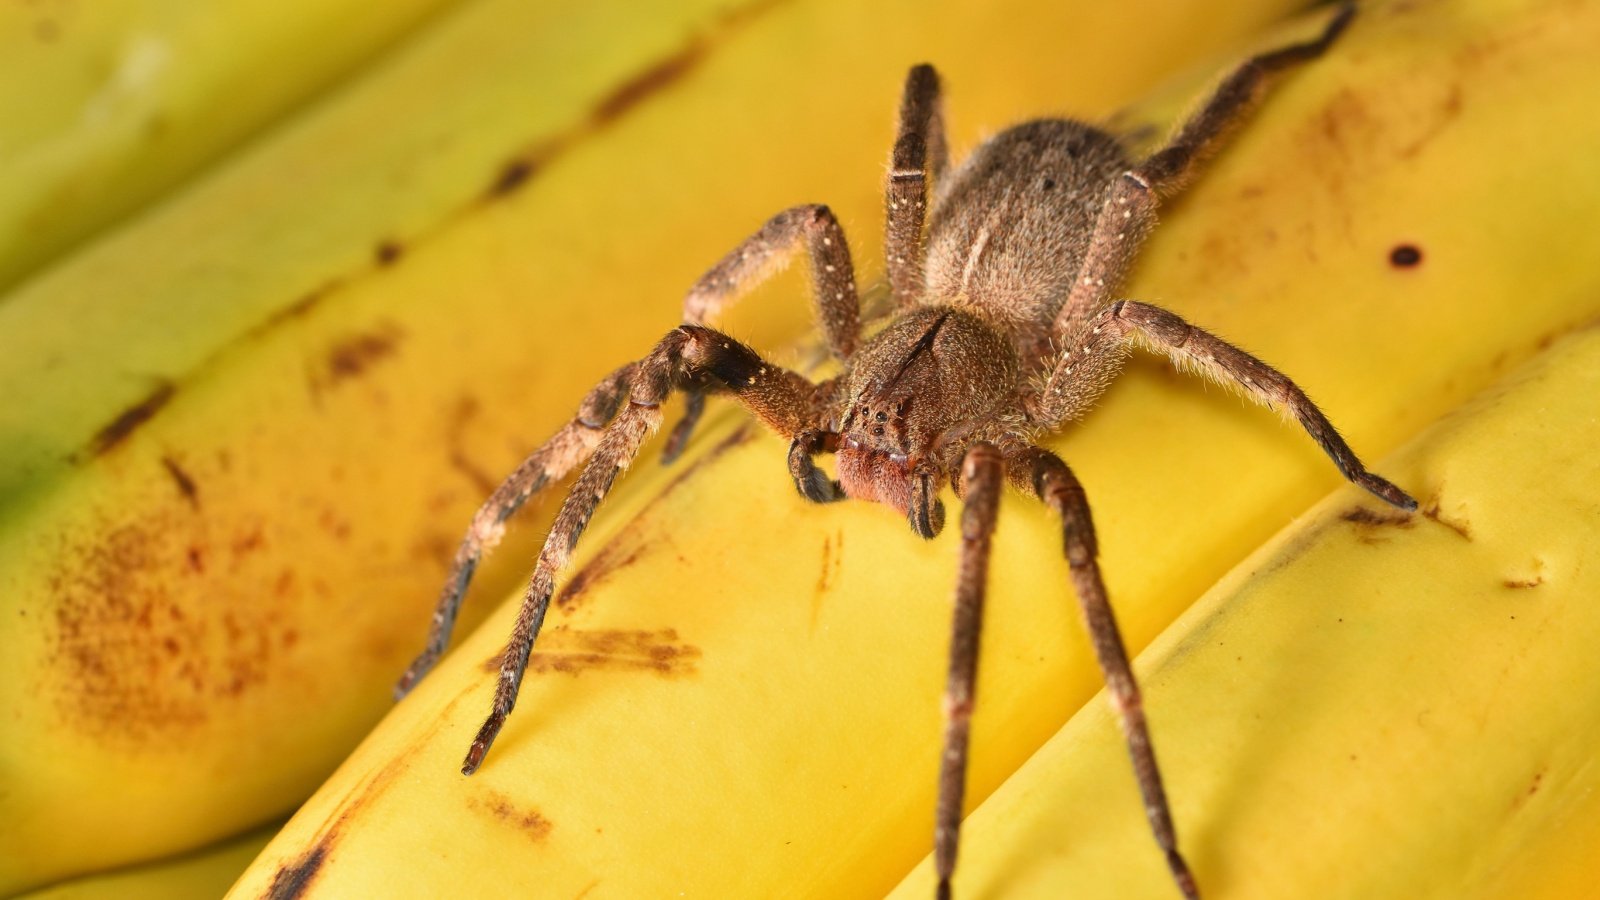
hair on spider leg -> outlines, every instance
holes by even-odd
[[[1415,510],[1416,500],[1363,465],[1326,417],[1288,377],[1250,354],[1155,305],[1114,297],[1163,200],[1178,194],[1281,74],[1322,54],[1351,21],[1355,6],[1345,2],[1313,39],[1255,55],[1234,68],[1159,149],[1139,160],[1111,132],[1071,119],[1032,120],[993,134],[953,167],[948,157],[938,73],[929,65],[914,66],[906,77],[885,186],[888,315],[869,334],[845,234],[830,208],[816,203],[780,211],[709,270],[687,293],[683,325],[667,333],[647,355],[614,372],[590,393],[578,414],[497,489],[469,527],[439,600],[426,647],[401,681],[400,694],[427,673],[447,645],[464,589],[496,530],[530,495],[578,470],[534,567],[500,668],[492,708],[472,744],[462,771],[477,769],[512,708],[556,582],[597,506],[663,419],[662,402],[683,393],[685,410],[666,440],[665,459],[681,454],[710,394],[727,395],[790,444],[785,464],[800,497],[816,503],[863,499],[891,507],[924,539],[940,534],[946,523],[940,492],[949,484],[961,496],[960,545],[934,836],[938,896],[949,896],[955,870],[987,570],[1002,484],[1034,497],[1057,517],[1075,596],[1122,729],[1149,825],[1179,893],[1198,898],[1197,881],[1181,852],[1140,696],[1099,569],[1095,531],[1086,491],[1066,462],[1038,443],[1088,411],[1120,372],[1131,349],[1147,350],[1289,415],[1319,444],[1346,478],[1399,509]],[[710,324],[758,283],[802,252],[810,265],[815,313],[825,345],[842,372],[821,382],[771,362]],[[837,476],[829,477],[814,461],[834,454]]]

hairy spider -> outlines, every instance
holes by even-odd
[[[964,501],[935,837],[939,894],[947,897],[956,855],[987,562],[1003,482],[1034,495],[1060,516],[1073,585],[1128,746],[1152,831],[1184,896],[1199,896],[1193,876],[1179,851],[1139,695],[1096,562],[1096,541],[1085,493],[1067,463],[1037,442],[1085,412],[1117,374],[1131,346],[1145,347],[1289,414],[1324,448],[1344,476],[1394,506],[1413,511],[1416,501],[1392,483],[1367,471],[1328,420],[1292,381],[1256,358],[1156,306],[1111,298],[1151,225],[1159,198],[1175,195],[1261,96],[1273,76],[1325,52],[1354,15],[1347,3],[1315,39],[1255,56],[1237,67],[1159,151],[1135,164],[1115,135],[1079,121],[1047,118],[1016,125],[982,144],[959,167],[948,171],[937,76],[930,65],[914,66],[906,80],[887,182],[886,262],[896,311],[881,331],[864,338],[850,253],[839,223],[826,205],[799,206],[779,213],[702,277],[685,298],[684,324],[666,335],[648,355],[609,374],[583,401],[575,417],[524,462],[480,508],[458,550],[433,618],[428,644],[398,684],[402,696],[432,668],[446,647],[461,598],[480,558],[496,542],[508,517],[539,489],[584,465],[542,548],[503,659],[491,712],[469,749],[462,772],[476,771],[512,708],[556,581],[598,503],[663,419],[662,404],[675,390],[687,394],[687,412],[667,441],[667,459],[680,452],[710,393],[729,393],[770,428],[791,439],[787,468],[801,496],[814,502],[871,499],[892,507],[925,539],[939,534],[946,520],[939,493],[947,481]],[[816,384],[705,324],[803,247],[810,259],[821,331],[844,374]],[[837,454],[837,481],[814,465],[821,453]]]

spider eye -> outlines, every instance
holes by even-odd
[[[875,426],[872,433],[876,436],[883,436],[885,429],[881,426]]]
[[[882,411],[877,412],[875,417],[878,422],[882,422],[887,421],[888,417],[887,413]],[[881,428],[880,431],[881,434]]]

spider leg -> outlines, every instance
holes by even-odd
[[[705,411],[707,389],[685,389],[684,393],[684,412],[673,427],[663,445],[660,458],[663,464],[669,464],[675,461],[682,453]]]
[[[701,326],[683,325],[663,337],[649,355],[630,369],[628,401],[604,429],[589,459],[563,503],[538,558],[503,656],[491,711],[473,741],[461,771],[470,775],[477,769],[513,707],[533,644],[549,607],[556,578],[568,564],[583,530],[620,473],[632,463],[645,439],[662,423],[661,407],[673,390],[695,384],[711,383],[734,394],[758,419],[783,434],[792,436],[814,428],[816,387],[797,373],[766,363],[756,352],[720,332]]]
[[[800,205],[780,212],[708,270],[687,293],[683,309],[684,322],[693,325],[708,325],[749,290],[784,266],[803,241],[810,261],[817,316],[830,351],[842,362],[848,362],[854,353],[860,338],[860,311],[850,252],[841,226],[829,208],[821,205]],[[680,385],[686,396],[686,413],[675,425],[662,452],[662,462],[670,463],[681,453],[704,410],[704,393],[716,389],[715,383],[705,381]]]
[[[1109,189],[1072,287],[1052,326],[1052,338],[1057,344],[1080,331],[1083,323],[1106,304],[1123,279],[1139,248],[1154,226],[1157,201],[1148,183],[1134,170],[1119,176]]]
[[[800,494],[807,499],[819,503],[833,502],[846,499],[839,481],[830,479],[814,462],[814,455],[825,452],[832,452],[837,449],[839,438],[837,433],[815,430],[808,430],[796,436],[791,445],[788,455],[789,471]]]
[[[1330,47],[1354,17],[1356,10],[1354,2],[1344,2],[1317,38],[1254,55],[1227,75],[1197,112],[1190,116],[1163,149],[1156,152],[1138,168],[1143,179],[1163,196],[1171,196],[1181,190],[1203,161],[1213,155],[1235,126],[1253,110],[1277,75],[1320,56]]]
[[[967,449],[962,462],[961,482],[964,492],[961,553],[955,599],[947,683],[944,699],[945,728],[941,760],[935,834],[935,863],[939,880],[938,897],[950,897],[950,881],[955,865],[965,786],[971,714],[974,707],[976,670],[991,544],[1003,481],[1003,458],[995,445],[979,442]]]
[[[1104,329],[1165,355],[1179,365],[1193,368],[1221,385],[1235,384],[1268,407],[1279,408],[1295,419],[1325,451],[1345,477],[1391,505],[1409,511],[1417,509],[1417,501],[1388,480],[1368,471],[1323,413],[1292,380],[1250,354],[1189,323],[1170,311],[1136,301],[1119,301],[1092,319],[1089,330]]]
[[[1356,14],[1353,2],[1343,4],[1317,38],[1253,56],[1228,74],[1196,113],[1188,118],[1164,147],[1113,183],[1108,190],[1076,280],[1052,327],[1052,336],[1059,341],[1074,333],[1116,292],[1140,245],[1153,226],[1158,199],[1177,195],[1208,158],[1214,154],[1234,128],[1253,110],[1277,75],[1324,54]]]
[[[413,661],[394,689],[395,700],[402,699],[434,666],[446,648],[467,587],[482,557],[497,544],[505,529],[505,522],[533,495],[553,481],[557,481],[592,454],[599,442],[602,431],[618,410],[635,367],[631,363],[609,374],[583,400],[576,415],[543,445],[533,452],[489,497],[475,515],[452,560],[450,572],[438,599],[425,649]]]
[[[898,307],[904,309],[914,305],[923,292],[924,228],[928,206],[930,182],[938,182],[947,163],[947,150],[941,111],[939,79],[933,66],[922,64],[913,67],[908,74],[903,93],[896,139],[892,152],[886,190],[886,256],[892,292]]]
[[[1191,900],[1199,897],[1195,880],[1177,847],[1175,830],[1150,738],[1139,690],[1107,596],[1097,561],[1097,543],[1087,499],[1080,483],[1064,461],[1043,448],[1029,447],[1007,460],[1008,478],[1018,488],[1032,492],[1061,518],[1063,527],[1064,551],[1069,563],[1073,583],[1112,704],[1117,713],[1132,762],[1148,820],[1178,888]]]

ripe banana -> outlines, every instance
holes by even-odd
[[[303,896],[565,895],[864,896],[888,892],[929,848],[954,538],[916,542],[899,519],[865,503],[812,508],[798,502],[782,468],[783,442],[724,417],[673,472],[636,471],[592,527],[534,655],[519,706],[481,772],[464,780],[456,768],[486,708],[515,603],[504,605],[370,735],[243,876],[231,896],[252,897],[289,884]],[[1127,294],[1168,303],[1283,367],[1311,391],[1364,455],[1376,459],[1536,352],[1542,340],[1600,312],[1596,233],[1570,224],[1600,217],[1600,189],[1589,172],[1600,129],[1588,111],[1600,76],[1593,59],[1600,9],[1554,1],[1533,3],[1476,2],[1375,5],[1364,13],[1332,53],[1285,82],[1157,231]],[[1056,444],[1080,472],[1099,517],[1103,565],[1129,644],[1142,647],[1236,561],[1338,481],[1311,443],[1262,414],[1147,362],[1117,384],[1091,420]],[[1100,679],[1071,605],[1058,532],[1041,509],[1007,498],[993,560],[969,795],[978,803],[1095,693]],[[1185,711],[1146,703],[1161,758],[1185,753],[1182,731],[1169,740],[1162,725]],[[1229,799],[1200,792],[1173,800],[1187,823],[1198,805],[1227,826]],[[1229,874],[1188,826],[1203,883]],[[964,87],[983,75],[950,75],[949,119],[962,123]],[[1151,879],[1166,877],[1145,833]],[[1346,486],[1334,502],[1355,504],[1360,493]]]
[[[868,277],[878,224],[879,181],[898,84],[910,62],[937,58],[959,85],[961,141],[982,127],[1060,105],[1099,115],[1178,64],[1216,51],[1281,13],[1288,0],[1171,12],[1166,4],[1098,4],[1069,16],[1051,3],[1016,11],[949,2],[863,9],[835,0],[660,5],[646,15],[622,0],[577,5],[483,0],[435,22],[399,52],[173,199],[0,298],[0,600],[0,718],[0,892],[201,845],[295,807],[386,709],[393,679],[417,648],[452,545],[495,477],[566,417],[586,386],[676,322],[681,294],[703,268],[778,207],[826,198],[858,237]],[[765,342],[804,318],[804,305],[777,286],[738,319],[742,332]],[[539,530],[515,530],[481,588],[498,595],[518,577]]]
[[[1590,453],[1600,442],[1600,327],[1590,327],[1557,343],[1385,460],[1382,466],[1426,496],[1422,515],[1398,515],[1341,490],[1275,537],[1214,587],[1149,647],[1139,660],[1149,705],[1162,710],[1163,766],[1195,864],[1214,896],[1277,898],[1507,898],[1591,896],[1600,876],[1593,841],[1600,786],[1593,750],[1600,741],[1600,684],[1593,650],[1600,641],[1600,565],[1600,472]],[[965,853],[956,891],[969,897],[1169,897],[1159,852],[1151,845],[1113,715],[1098,701],[1084,708],[966,821],[972,852]],[[926,862],[891,897],[926,898],[934,882]]]
[[[199,4],[145,3],[14,3],[0,9],[0,292],[92,234],[170,190],[211,161],[428,20],[450,0],[392,0],[384,3],[235,0]]]
[[[158,859],[127,868],[84,876],[17,896],[14,900],[212,900],[225,892],[276,831],[277,825],[270,825],[178,857]]]

